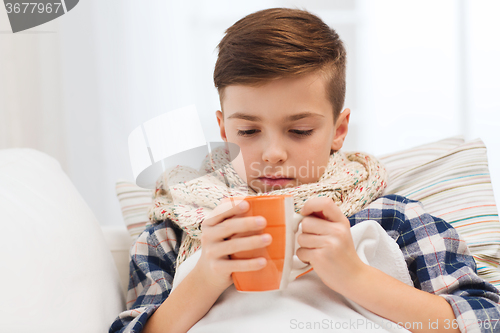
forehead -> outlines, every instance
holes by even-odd
[[[252,115],[259,118],[260,120],[269,119],[278,121],[285,117],[289,118],[297,113],[318,113],[333,118],[333,108],[327,96],[325,79],[320,73],[314,73],[296,77],[284,78],[268,81],[259,85],[231,85],[225,88],[221,102],[222,109],[225,119],[230,119],[233,114],[240,114]]]

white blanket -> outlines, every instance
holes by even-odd
[[[249,293],[237,292],[233,284],[224,292],[205,316],[191,328],[190,333],[252,332],[309,332],[313,331],[338,332],[409,332],[400,326],[370,312],[327,287],[313,271],[290,283],[286,290],[280,291]],[[405,262],[399,247],[395,242],[376,221],[368,220],[351,227],[351,232],[356,250],[362,261],[413,287]],[[202,253],[198,251],[180,266],[174,278],[174,289],[193,268]]]

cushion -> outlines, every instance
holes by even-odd
[[[65,333],[69,332],[96,333],[106,332],[114,319],[125,307],[119,277],[110,252],[106,244],[98,222],[92,212],[61,167],[57,160],[41,152],[31,149],[0,149],[0,218],[3,237],[0,248],[2,254],[2,271],[0,283],[3,287],[0,307],[2,332],[12,332]]]
[[[461,137],[454,137],[392,154],[378,157],[386,166],[389,176],[388,185],[383,194],[398,194],[422,202],[427,212],[450,223],[465,240],[477,264],[478,275],[500,288],[500,224],[488,167],[486,147],[480,139],[465,142]]]
[[[134,183],[120,178],[116,183],[115,187],[117,196],[119,202],[126,227],[132,238],[135,240],[146,227],[149,221],[147,212],[153,200],[153,190],[139,187]]]
[[[488,168],[486,148],[480,138],[466,143],[462,137],[458,136],[445,139],[378,157],[385,165],[389,176],[388,185],[383,195],[398,194],[422,202],[427,212],[452,224],[467,243],[476,261],[479,276],[500,288],[500,225]],[[119,179],[116,186],[126,225],[133,237],[137,237],[148,224],[147,211],[152,202],[153,190],[143,189],[131,182]]]
[[[128,290],[129,278],[130,274],[129,269],[129,256],[130,248],[136,239],[133,240],[124,225],[101,225],[101,229],[118,271],[122,288],[123,294],[126,295]]]

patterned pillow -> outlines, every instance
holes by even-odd
[[[378,157],[386,165],[389,176],[388,186],[383,194],[397,194],[421,201],[428,212],[432,215],[439,217],[452,224],[467,243],[477,263],[478,273],[481,277],[500,288],[500,225],[488,168],[485,143],[478,139],[465,143],[462,137],[453,137],[390,154]],[[119,179],[116,184],[116,190],[127,229],[134,239],[144,230],[149,222],[147,212],[152,202],[153,190],[140,188],[135,183]]]
[[[500,288],[500,225],[488,168],[486,148],[483,142],[479,139],[464,143],[462,138],[455,137],[417,147],[402,152],[378,157],[386,166],[389,175],[388,186],[383,194],[398,194],[422,202],[427,212],[452,224],[457,231],[467,243],[477,263],[478,274],[483,278],[496,286]]]
[[[118,199],[121,207],[122,213],[126,227],[131,236],[135,240],[139,236],[149,223],[149,220],[147,214],[149,207],[152,203],[153,197],[153,190],[149,189],[145,189],[138,186],[133,182],[121,179],[118,179],[115,187]]]

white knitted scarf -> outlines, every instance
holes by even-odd
[[[307,199],[314,197],[324,196],[332,198],[346,216],[350,216],[380,196],[386,186],[387,175],[384,167],[375,157],[359,152],[334,152],[330,157],[326,170],[317,182],[272,191],[264,193],[258,193],[249,187],[238,175],[232,166],[228,150],[223,148],[213,150],[204,160],[200,172],[186,166],[178,166],[163,173],[156,183],[153,203],[148,212],[148,217],[153,224],[167,219],[171,220],[187,233],[181,245],[176,263],[177,267],[200,247],[201,224],[207,215],[227,197],[257,195],[277,195],[284,194],[293,195],[295,212],[299,213]]]

